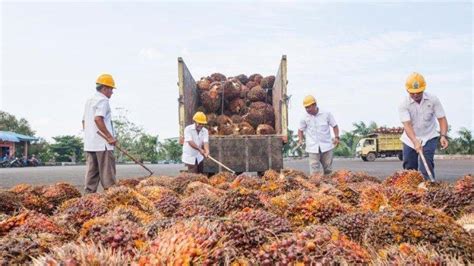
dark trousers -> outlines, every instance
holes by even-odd
[[[429,180],[429,176],[421,159],[421,158],[417,152],[406,144],[403,144],[403,168],[407,170],[417,170],[421,172],[426,180]],[[438,141],[438,137],[431,139],[423,146],[423,153],[427,162],[427,164],[434,178],[435,177],[434,168],[434,156]]]
[[[197,158],[194,165],[186,164],[189,173],[203,173],[203,168],[204,160],[203,160],[199,163],[197,163]]]

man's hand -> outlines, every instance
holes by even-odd
[[[202,149],[200,149],[199,152],[206,158],[207,158],[209,154],[206,150]]]
[[[440,142],[442,150],[446,149],[448,147],[449,143],[449,142],[447,138],[448,137],[442,136],[440,138]]]
[[[108,144],[112,145],[116,145],[117,141],[114,137],[111,137],[107,138],[107,140]]]
[[[335,145],[337,147],[338,146],[340,142],[340,138],[339,137],[335,137],[333,140],[334,147]]]
[[[298,141],[298,146],[302,146],[304,143],[305,142],[301,139],[299,140]]]
[[[417,139],[415,139],[414,143],[414,147],[417,153],[423,152],[422,151],[423,147],[421,141]]]

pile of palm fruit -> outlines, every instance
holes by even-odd
[[[103,193],[81,195],[77,189],[66,184],[36,187],[23,185],[0,191],[0,264],[71,265],[282,265],[347,264],[382,265],[403,265],[408,264],[437,265],[474,264],[474,176],[468,175],[460,178],[454,183],[426,183],[420,173],[413,171],[396,172],[382,181],[366,174],[347,171],[338,171],[329,176],[307,175],[299,171],[285,169],[279,172],[269,170],[261,177],[220,173],[208,178],[202,175],[183,173],[175,177],[160,176],[124,181]]]
[[[227,77],[220,73],[214,73],[207,77],[203,77],[197,82],[196,86],[198,98],[198,106],[197,111],[201,111],[205,113],[208,119],[208,129],[211,135],[262,135],[275,134],[275,112],[272,104],[272,90],[275,80],[275,76],[270,76],[264,77],[259,74],[253,74],[249,76],[242,74],[232,77]]]

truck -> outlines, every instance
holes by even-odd
[[[402,154],[403,145],[400,139],[402,133],[394,133],[386,132],[384,133],[373,133],[361,139],[358,143],[356,147],[356,157],[360,157],[363,161],[367,161],[371,162],[376,160],[376,158],[397,157],[401,160],[403,160],[403,152]]]
[[[287,58],[284,54],[280,61],[274,84],[272,88],[272,105],[274,109],[275,117],[275,134],[269,135],[213,135],[209,136],[209,141],[210,155],[237,173],[248,172],[256,172],[260,174],[269,169],[280,171],[283,167],[283,158],[282,147],[288,140],[288,102],[289,98],[287,95]],[[196,81],[182,58],[178,57],[179,121],[179,129],[180,143],[183,140],[185,127],[193,123],[192,118],[197,109],[199,104],[199,100]],[[222,166],[209,159],[204,159],[204,173],[211,174],[223,171],[224,170]]]

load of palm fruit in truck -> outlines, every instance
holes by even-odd
[[[474,261],[474,177],[470,175],[463,176],[453,183],[425,183],[422,175],[415,171],[399,171],[383,180],[366,174],[340,170],[329,176],[308,175],[296,170],[285,169],[281,171],[267,170],[262,177],[221,172],[209,178],[203,175],[183,173],[175,177],[168,176],[128,179],[105,192],[83,195],[73,186],[66,184],[43,186],[18,185],[12,188],[0,190],[0,265],[217,265],[311,265],[315,264],[360,265],[472,265]]]
[[[229,76],[219,73],[214,73],[208,76],[203,77],[197,82],[196,87],[198,98],[198,106],[197,111],[201,111],[205,113],[208,119],[208,128],[211,135],[266,135],[275,134],[275,113],[272,103],[272,90],[276,77],[272,75],[264,77],[260,74],[253,74],[249,75],[241,74],[234,76]]]

